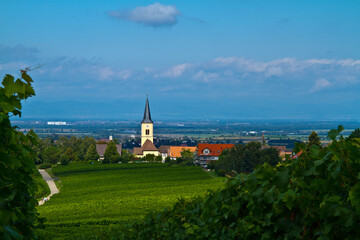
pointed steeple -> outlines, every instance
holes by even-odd
[[[147,97],[145,107],[144,116],[142,122],[143,123],[153,123],[153,121],[151,119],[150,109],[149,105],[148,96]]]

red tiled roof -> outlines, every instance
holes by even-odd
[[[303,152],[301,149],[299,152],[292,156],[293,159],[297,159],[299,156],[300,158],[300,156]]]
[[[219,156],[225,148],[226,149],[233,148],[234,144],[213,144],[203,143],[199,143],[198,146],[198,156],[203,155],[204,155],[203,150],[207,149],[206,148],[210,150],[210,154],[207,155],[215,156]]]
[[[170,153],[171,157],[176,158],[181,157],[181,152],[184,150],[191,150],[189,151],[194,152],[196,151],[196,147],[191,147],[175,146],[171,146],[170,149]]]

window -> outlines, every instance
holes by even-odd
[[[146,135],[149,135],[150,131],[149,129],[146,129]]]

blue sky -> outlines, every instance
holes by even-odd
[[[35,81],[36,96],[24,105],[24,117],[60,119],[72,118],[107,119],[127,119],[132,120],[141,118],[147,92],[149,96],[154,120],[219,119],[305,119],[360,118],[360,13],[360,1],[259,1],[255,0],[223,1],[13,1],[0,0],[0,75],[8,73],[17,75],[20,68],[42,66],[30,74]]]

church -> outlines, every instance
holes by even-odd
[[[143,119],[141,123],[141,147],[135,147],[133,152],[135,156],[135,157],[140,158],[145,156],[149,154],[152,154],[156,156],[160,155],[159,151],[158,150],[153,143],[153,135],[154,137],[153,130],[153,122],[151,118],[150,109],[149,104],[148,97],[147,97],[145,105],[145,109]]]

